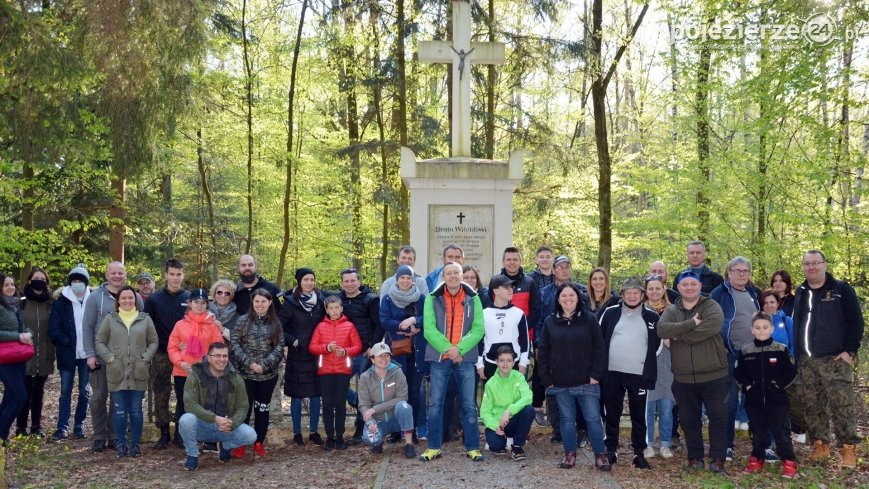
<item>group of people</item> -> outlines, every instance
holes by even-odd
[[[543,245],[535,251],[536,270],[525,274],[519,249],[509,246],[502,255],[503,268],[484,286],[477,268],[464,262],[463,250],[455,244],[444,247],[442,264],[423,277],[414,270],[416,252],[410,245],[399,248],[397,272],[381,284],[379,298],[351,267],[342,271],[340,292],[318,290],[314,270],[300,267],[295,274],[296,287],[284,291],[258,274],[252,255],[238,258],[239,281],[219,280],[209,288],[184,289],[184,264],[175,258],[165,261],[165,286],[158,289],[151,273],[138,274],[131,288],[123,263],[109,263],[103,283],[94,288],[83,264],[70,270],[64,286],[52,291],[46,271],[33,267],[20,295],[11,276],[1,274],[0,341],[33,344],[35,355],[26,362],[0,364],[4,394],[0,410],[0,437],[5,445],[13,423],[20,434],[46,437],[41,425],[44,384],[57,365],[61,382],[58,420],[50,439],[86,438],[85,421],[90,408],[94,453],[111,447],[119,458],[141,456],[142,400],[150,382],[154,393],[155,423],[160,432],[156,450],[173,444],[186,450],[185,469],[197,470],[201,448],[217,451],[219,463],[245,456],[247,447],[265,457],[272,397],[284,364],[283,393],[291,398],[293,442],[303,446],[302,401],[309,400],[308,442],[332,451],[363,443],[382,454],[384,442],[404,440],[403,455],[415,459],[418,440],[428,440],[421,461],[439,459],[445,440],[461,437],[468,459],[483,462],[478,423],[484,424],[485,451],[523,461],[532,423],[552,427],[551,442],[563,444],[562,469],[575,466],[577,448],[590,443],[597,469],[608,471],[618,462],[619,426],[626,395],[631,423],[632,466],[649,470],[649,457],[672,457],[682,428],[690,469],[704,469],[703,418],[708,418],[710,471],[725,473],[725,461],[732,460],[740,409],[746,410],[753,446],[745,471],[758,473],[766,463],[782,460],[782,475],[792,477],[798,472],[790,434],[807,435],[813,460],[831,456],[829,426],[831,418],[843,466],[856,467],[856,430],[852,364],[863,335],[863,318],[854,289],[826,271],[826,256],[814,249],[803,256],[804,283],[795,287],[787,270],[775,271],[766,290],[756,288],[749,259],[737,256],[728,262],[724,278],[707,267],[705,245],[697,241],[687,244],[688,266],[669,282],[666,265],[656,260],[645,278],[629,278],[613,291],[606,268],[591,269],[586,287],[575,281],[570,259]],[[348,404],[356,409],[355,431],[345,440],[344,430]],[[78,379],[78,404],[72,417],[72,388]],[[169,412],[172,388],[176,397],[175,413]],[[326,439],[319,435],[321,413]]]

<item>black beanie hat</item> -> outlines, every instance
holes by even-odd
[[[309,274],[313,275],[316,277],[313,270],[309,268],[298,268],[295,273],[295,277],[297,284],[300,283],[303,277]]]

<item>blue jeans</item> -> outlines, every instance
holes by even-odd
[[[504,429],[504,435],[499,435],[494,431],[488,428],[485,429],[485,436],[490,450],[495,451],[506,449],[507,437],[513,438],[513,445],[519,447],[524,446],[533,421],[535,417],[535,412],[533,407],[529,404],[512,417],[507,425]]]
[[[414,430],[413,417],[413,409],[407,401],[399,401],[395,406],[393,413],[386,415],[385,419],[379,421],[373,418],[373,417],[366,422],[362,435],[363,442],[368,445],[375,445],[382,442],[383,438],[389,434],[400,431],[404,433]],[[376,425],[377,429],[373,434],[370,430],[371,425]]]
[[[228,433],[220,431],[214,423],[208,423],[201,420],[191,413],[186,413],[179,419],[179,432],[183,440],[187,456],[198,457],[200,453],[198,442],[220,442],[223,449],[229,450],[239,447],[253,444],[257,438],[255,430],[250,426],[243,423]]]
[[[555,396],[558,405],[560,420],[560,426],[564,451],[575,452],[577,447],[576,422],[576,401],[578,400],[582,414],[586,422],[587,434],[595,455],[605,452],[602,422],[600,411],[600,400],[601,396],[599,384],[583,384],[578,386],[568,387],[551,387],[547,389],[546,394]]]
[[[128,416],[131,437],[130,444],[139,444],[143,428],[143,417],[142,402],[144,397],[145,391],[128,390],[121,390],[111,393],[111,400],[114,411],[113,416],[113,423],[118,444],[122,446],[127,444],[127,432]]]
[[[0,380],[4,387],[3,399],[0,403],[0,439],[7,440],[9,435],[9,431],[19,412],[26,402],[27,396],[25,381],[26,362],[19,362],[17,363],[0,365]]]
[[[440,449],[443,441],[443,419],[444,403],[447,385],[451,376],[455,375],[462,401],[462,412],[461,416],[466,450],[479,449],[478,412],[473,394],[477,377],[473,362],[464,361],[457,363],[447,360],[436,362],[429,362],[431,379],[431,393],[428,414],[428,449]]]
[[[69,429],[69,420],[71,413],[71,406],[73,385],[77,372],[78,376],[78,392],[79,396],[77,402],[74,420],[74,428],[77,433],[83,433],[83,424],[86,419],[90,395],[89,380],[89,370],[86,359],[76,359],[74,369],[70,370],[60,370],[61,390],[59,400],[59,410],[57,426],[57,431],[68,433]]]
[[[321,408],[321,398],[319,396],[309,398],[310,402],[309,408],[310,424],[309,432],[312,434],[317,432],[319,423],[319,419]],[[294,434],[301,434],[302,430],[301,419],[302,414],[301,409],[302,398],[292,398],[291,403],[291,415],[293,423],[293,430]]]
[[[647,423],[647,435],[646,440],[648,446],[652,446],[655,439],[655,418],[656,412],[658,417],[658,429],[660,440],[660,447],[670,447],[673,429],[673,418],[672,414],[675,401],[671,399],[661,399],[647,402],[647,409],[646,413]]]

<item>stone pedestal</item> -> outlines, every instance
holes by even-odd
[[[418,160],[411,149],[401,147],[401,175],[410,192],[410,242],[417,250],[416,263],[417,273],[422,275],[442,264],[442,249],[446,244],[455,243],[461,246],[465,253],[465,263],[479,267],[484,282],[501,269],[501,255],[505,247],[512,246],[513,189],[522,178],[523,154],[521,150],[515,151],[507,162],[463,157],[423,160]]]

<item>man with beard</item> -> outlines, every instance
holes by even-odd
[[[144,272],[136,275],[136,283],[138,287],[138,291],[143,301],[147,301],[148,297],[153,294],[156,288],[156,284],[153,275],[149,272]]]
[[[237,314],[240,316],[247,314],[250,308],[252,294],[256,289],[261,288],[267,290],[276,301],[283,295],[279,287],[257,274],[257,265],[253,256],[249,255],[243,255],[239,257],[238,268],[240,279],[237,286],[237,290],[233,300],[237,307]]]

